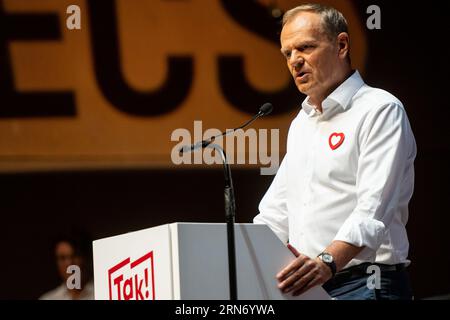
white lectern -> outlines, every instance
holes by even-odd
[[[180,299],[229,300],[228,264],[226,230],[226,223],[173,223],[103,239],[93,241],[94,265],[95,299],[117,300]],[[295,258],[289,250],[266,225],[248,224],[235,224],[238,299],[331,299],[322,287],[315,287],[297,298],[289,294],[282,294],[278,288],[275,276],[285,265]]]

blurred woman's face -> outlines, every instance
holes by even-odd
[[[70,243],[62,241],[57,244],[55,250],[56,260],[57,264],[58,272],[61,278],[66,281],[71,274],[67,272],[67,268],[71,265],[77,264],[76,262],[74,249]]]

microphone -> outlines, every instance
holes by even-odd
[[[273,105],[270,103],[264,103],[260,108],[258,114],[260,114],[260,116],[264,116],[270,114],[273,110]]]
[[[260,108],[257,114],[256,114],[248,121],[239,127],[225,131],[220,134],[201,141],[194,144],[184,146],[179,149],[179,153],[182,154],[185,152],[190,152],[200,148],[205,148],[213,142],[216,138],[230,134],[239,129],[242,129],[260,117],[265,116],[271,113],[273,109],[273,105],[270,103],[264,103]]]

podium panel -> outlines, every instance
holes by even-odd
[[[169,224],[94,241],[93,245],[94,263],[94,291],[96,300],[140,300],[173,299],[173,288],[171,264],[172,260]]]
[[[96,299],[132,299],[145,300],[150,299],[225,300],[229,299],[227,240],[226,223],[174,223],[94,241],[94,278]],[[299,297],[294,297],[290,294],[284,295],[277,287],[276,274],[295,257],[266,225],[252,224],[235,224],[238,299],[270,300],[275,299],[331,299],[321,286],[313,288]]]

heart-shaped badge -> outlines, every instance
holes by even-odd
[[[329,144],[331,149],[334,150],[341,146],[344,141],[345,137],[344,133],[338,133],[334,132],[336,133],[332,133],[329,138]]]

